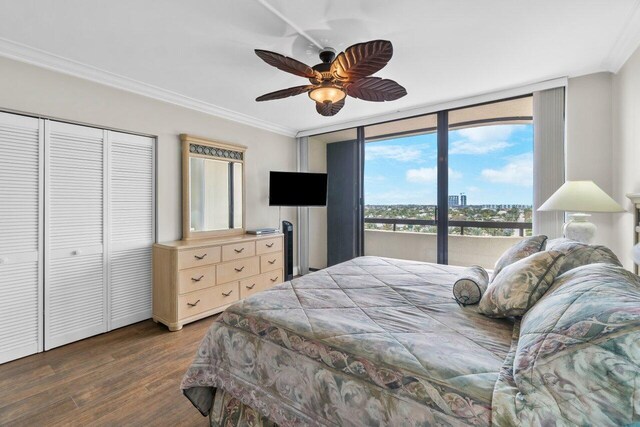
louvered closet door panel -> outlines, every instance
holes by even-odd
[[[48,349],[103,332],[107,330],[106,280],[104,244],[104,191],[105,183],[104,164],[105,150],[103,130],[51,121],[47,122],[45,183],[46,187],[45,266],[45,348]]]
[[[109,211],[110,227],[109,251],[110,329],[116,328],[150,318],[152,313],[152,245],[154,241],[154,139],[109,131],[108,135],[109,159]]]
[[[41,234],[42,230],[41,217],[41,137],[41,120],[12,114],[0,113],[0,363],[35,353],[42,350],[42,305]]]

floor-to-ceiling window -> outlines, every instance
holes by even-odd
[[[532,96],[518,98],[448,111],[448,263],[457,265],[473,263],[491,267],[502,252],[520,238],[531,234],[532,226],[533,182],[533,135]]]
[[[365,127],[364,132],[365,141],[364,194],[365,231],[364,242],[365,254],[408,259],[423,259],[436,262],[437,258],[437,198],[438,194],[437,163],[438,144],[437,139],[437,114],[423,116]]]

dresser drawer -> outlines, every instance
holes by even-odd
[[[239,299],[238,282],[234,282],[200,290],[179,296],[178,311],[178,315],[179,319],[184,319],[215,308],[229,304]]]
[[[264,285],[264,289],[267,289],[275,285],[283,282],[283,270],[281,269],[279,270],[275,270],[261,275],[263,279],[262,278]]]
[[[259,257],[254,257],[245,259],[219,264],[217,267],[217,283],[224,283],[242,279],[259,274],[260,262]]]
[[[178,256],[178,269],[183,269],[207,265],[214,264],[220,262],[221,254],[221,250],[219,246],[213,246],[207,247],[179,251]]]
[[[256,249],[254,240],[250,242],[231,244],[222,246],[222,261],[229,261],[238,259],[251,257],[255,255],[255,251]]]
[[[245,279],[240,281],[240,297],[244,299],[256,293],[266,289],[266,283],[263,277],[260,275]]]
[[[283,239],[280,237],[276,238],[259,240],[255,243],[257,247],[256,252],[258,255],[267,253],[282,251],[283,245]]]
[[[216,284],[216,268],[214,264],[209,266],[199,267],[182,270],[179,271],[179,278],[178,289],[180,294],[186,293],[213,286]]]
[[[275,270],[279,270],[283,268],[283,255],[281,251],[277,253],[268,254],[260,256],[260,270],[262,274],[266,272]]]
[[[277,284],[282,282],[282,270],[280,270],[269,272],[245,279],[240,281],[240,298],[246,298],[258,292],[268,289]]]

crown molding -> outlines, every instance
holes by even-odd
[[[609,55],[605,60],[604,65],[606,69],[617,74],[629,58],[640,45],[640,0],[636,0],[634,5],[630,12],[626,21],[622,27],[622,30],[618,38],[612,47]]]
[[[171,91],[110,72],[38,49],[6,39],[0,38],[0,56],[31,64],[36,66],[129,92],[214,116],[271,132],[292,137],[296,135],[296,130],[269,122]]]

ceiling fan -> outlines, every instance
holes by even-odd
[[[268,64],[286,72],[309,79],[311,84],[293,87],[272,92],[256,98],[257,102],[284,98],[305,93],[316,102],[316,111],[324,116],[333,116],[341,110],[345,103],[346,95],[368,101],[380,102],[397,100],[407,94],[406,89],[393,80],[376,77],[369,77],[384,67],[389,61],[393,54],[393,47],[391,41],[381,40],[374,40],[367,42],[352,45],[336,56],[335,50],[328,48],[323,49],[319,55],[322,62],[312,67],[296,60],[277,53],[264,50],[256,49],[255,53]]]

